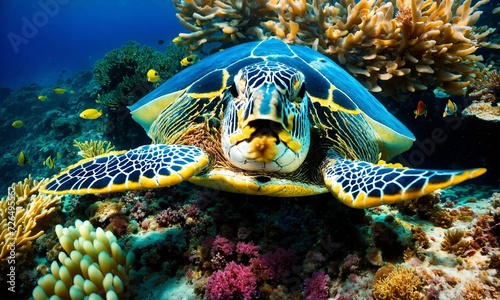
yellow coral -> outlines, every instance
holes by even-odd
[[[0,260],[4,260],[10,252],[24,252],[33,250],[31,242],[41,236],[44,232],[37,227],[39,221],[56,209],[60,209],[57,205],[61,198],[60,196],[44,195],[38,194],[38,188],[47,182],[44,180],[40,181],[34,180],[30,176],[22,182],[17,183],[8,188],[8,194],[7,198],[2,198],[0,204]]]
[[[446,231],[444,238],[441,244],[441,249],[445,251],[459,255],[463,254],[467,250],[469,246],[469,241],[462,238],[465,236],[465,231],[460,228],[453,228]]]
[[[90,222],[77,220],[74,225],[64,229],[61,225],[56,225],[56,232],[64,252],[60,252],[58,258],[61,265],[54,261],[50,267],[51,273],[40,278],[37,286],[33,291],[34,300],[45,299],[82,299],[86,298],[93,299],[124,299],[124,290],[127,283],[128,271],[134,258],[132,251],[126,254],[118,244],[115,236],[109,231],[104,231],[100,228],[94,229]]]
[[[115,147],[108,141],[100,141],[92,140],[81,142],[74,140],[74,146],[80,149],[79,155],[85,158],[92,158],[101,155],[106,154],[110,154],[114,153]]]
[[[486,42],[485,38],[495,29],[474,27],[481,13],[478,8],[490,0],[481,0],[472,6],[470,0],[444,0],[440,1],[422,0],[341,0],[335,2],[320,0],[276,0],[272,1],[258,0],[223,0],[219,1],[185,0],[175,2],[178,20],[192,33],[180,33],[176,43],[190,46],[192,50],[200,48],[204,43],[215,42],[226,44],[250,40],[263,40],[273,36],[294,44],[307,45],[339,61],[371,91],[392,94],[426,89],[431,86],[440,88],[452,94],[464,94],[466,87],[482,76],[482,57],[473,54],[480,47],[500,47]]]
[[[395,267],[391,265],[380,268],[375,276],[373,288],[373,295],[375,299],[406,299],[412,300],[425,298],[421,292],[423,288],[424,284],[422,279],[414,269],[403,265],[399,265]]]

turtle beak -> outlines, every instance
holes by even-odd
[[[258,89],[250,92],[249,101],[239,110],[240,119],[240,126],[243,134],[234,136],[233,142],[236,143],[245,140],[256,143],[262,139],[262,137],[266,137],[269,144],[272,140],[276,145],[283,141],[293,152],[297,153],[301,148],[301,143],[292,138],[290,132],[293,127],[294,113],[287,115],[284,106],[284,101],[288,101],[283,93],[277,88],[275,84],[268,83],[263,85]]]
[[[262,86],[258,89],[252,92],[249,98],[248,104],[242,108],[241,128],[244,128],[248,126],[253,127],[252,124],[258,124],[260,128],[255,128],[257,129],[266,128],[276,133],[285,130],[289,131],[293,125],[293,115],[291,120],[285,115],[283,102],[286,101],[285,97],[282,92],[279,91],[274,84],[267,84]],[[270,121],[267,123],[264,121]]]

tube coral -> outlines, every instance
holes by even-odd
[[[412,92],[437,87],[453,94],[464,94],[466,87],[482,76],[482,56],[473,55],[479,47],[499,47],[484,40],[495,29],[474,27],[482,12],[477,9],[490,0],[481,0],[471,6],[471,0],[443,0],[439,1],[423,0],[340,0],[333,3],[321,0],[275,0],[271,1],[227,0],[210,1],[196,0],[174,0],[174,4],[177,11],[177,18],[191,33],[181,33],[175,40],[177,44],[190,46],[192,51],[208,43],[232,44],[250,40],[264,40],[271,37],[277,37],[289,43],[309,46],[338,61],[371,91],[394,95],[398,92]]]

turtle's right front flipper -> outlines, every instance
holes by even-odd
[[[50,180],[47,184],[40,189],[41,193],[56,194],[95,194],[126,191],[127,190],[138,190],[163,187],[175,185],[189,178],[203,170],[209,163],[209,155],[197,146],[167,145],[156,144],[143,146],[121,154],[103,155],[81,161]]]
[[[325,163],[323,169],[323,173],[325,184],[331,192],[338,199],[348,206],[355,208],[368,208],[385,204],[391,204],[420,197],[430,193],[438,189],[445,188],[479,176],[487,171],[483,168],[451,171],[445,170],[434,170],[414,169],[395,167],[390,167],[372,164],[364,161],[352,161],[336,155],[330,157]]]

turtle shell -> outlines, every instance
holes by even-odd
[[[339,110],[362,115],[376,133],[383,159],[388,159],[408,149],[415,139],[412,133],[398,120],[372,95],[354,78],[329,58],[305,46],[289,45],[280,40],[273,39],[238,45],[209,56],[180,72],[135,104],[129,107],[133,117],[148,133],[152,123],[156,120],[161,112],[183,93],[187,91],[191,94],[210,95],[221,94],[233,84],[234,75],[242,68],[248,65],[264,61],[277,61],[300,70],[305,76],[305,88],[315,108],[321,108],[321,115],[317,109],[310,113],[318,122],[328,124],[328,111]],[[351,129],[349,134],[356,135],[358,129]]]

